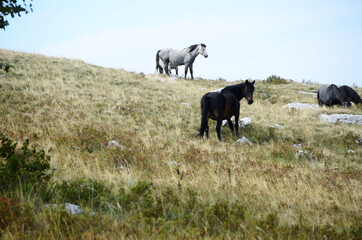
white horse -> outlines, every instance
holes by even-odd
[[[170,63],[171,69],[181,65],[185,65],[185,77],[186,79],[188,69],[190,69],[191,79],[194,79],[193,74],[193,64],[196,57],[200,54],[207,58],[208,54],[206,50],[206,44],[196,44],[181,50],[175,50],[170,48],[166,49],[159,50],[156,55],[156,69],[162,73],[162,68],[159,63],[159,59],[161,59],[163,63],[165,72],[168,76],[170,74],[169,65]],[[177,69],[176,71],[177,75],[178,73]]]

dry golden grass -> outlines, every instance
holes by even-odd
[[[328,124],[319,119],[320,113],[339,113],[362,114],[361,108],[356,106],[349,109],[328,108],[297,110],[282,108],[288,102],[317,103],[316,98],[309,95],[298,94],[298,91],[318,90],[319,85],[296,83],[275,85],[259,81],[255,82],[254,104],[248,106],[245,100],[241,101],[241,118],[250,117],[253,121],[251,127],[240,129],[240,135],[253,140],[253,145],[241,145],[235,142],[237,138],[231,135],[227,125],[222,128],[223,143],[217,140],[214,122],[210,120],[210,140],[201,139],[196,135],[200,122],[199,101],[204,93],[235,83],[222,81],[173,79],[163,75],[148,75],[132,73],[121,70],[103,68],[87,64],[81,61],[46,57],[39,55],[20,53],[0,49],[0,60],[7,60],[14,66],[7,75],[0,78],[0,132],[20,142],[27,137],[46,149],[51,148],[52,166],[56,168],[55,181],[83,176],[106,181],[111,184],[131,186],[142,180],[153,182],[158,190],[167,187],[177,189],[180,184],[183,189],[190,188],[199,192],[208,201],[216,201],[220,196],[227,195],[246,204],[255,219],[276,211],[280,225],[291,226],[301,221],[312,226],[330,225],[348,229],[351,225],[360,224],[362,196],[361,181],[361,169],[362,149],[354,140],[362,138],[362,126],[347,124]],[[292,143],[303,143],[303,148],[314,151],[316,160],[295,159],[296,148],[292,147]],[[106,147],[112,139],[125,146],[125,150]],[[270,128],[276,124],[284,125],[284,129]],[[119,102],[119,109],[111,108]],[[177,170],[183,174],[181,182]],[[177,165],[169,164],[173,160]],[[355,153],[347,153],[351,149]]]

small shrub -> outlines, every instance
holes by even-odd
[[[209,228],[210,234],[217,234],[223,231],[223,230],[236,231],[240,228],[240,224],[245,220],[245,207],[238,202],[229,203],[229,201],[225,200],[218,200],[215,204],[211,205],[209,209],[206,213],[206,217]]]
[[[137,183],[137,185],[131,188],[129,193],[126,193],[124,189],[122,187],[120,190],[120,205],[125,209],[123,210],[128,210],[135,209],[135,206],[139,206],[142,209],[146,209],[151,208],[153,203],[152,192],[152,188],[153,184],[142,181],[142,182]]]
[[[0,196],[0,229],[2,229],[9,225],[12,221],[14,221],[15,216],[19,214],[19,204],[13,201],[9,198],[4,196]]]
[[[69,202],[73,204],[82,205],[86,205],[92,208],[97,209],[106,209],[107,203],[115,199],[117,197],[113,193],[110,187],[106,186],[106,184],[100,181],[89,179],[77,179],[70,181],[63,181],[62,183],[54,185],[56,186],[52,190],[52,195],[48,197],[48,201],[52,199],[61,202]]]
[[[33,188],[36,189],[41,185],[49,181],[52,175],[52,171],[50,169],[50,156],[46,155],[45,151],[43,150],[38,151],[33,145],[31,147],[27,138],[20,149],[16,149],[17,143],[14,143],[3,135],[0,135],[1,144],[0,147],[0,190],[5,191],[14,190],[21,185],[25,192]]]
[[[289,80],[279,77],[281,76],[274,75],[269,76],[265,81],[268,83],[275,84],[288,84],[294,81],[291,80]]]
[[[10,67],[12,67],[8,61],[7,61],[4,63],[0,63],[0,69],[4,69],[6,73],[7,72],[8,74]]]

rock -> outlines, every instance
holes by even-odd
[[[314,109],[318,108],[318,104],[301,103],[289,103],[289,104],[282,106],[285,108],[294,108],[298,110],[305,109]]]
[[[355,124],[362,125],[362,115],[341,114],[332,114],[330,115],[326,114],[322,114],[318,117],[323,120],[329,123],[340,123]]]
[[[245,118],[243,118],[239,120],[239,127],[246,127],[246,126],[251,124],[252,123],[252,119],[247,117]],[[222,126],[226,125],[227,124],[227,120],[223,120],[222,122]],[[233,119],[232,122],[234,123]]]
[[[83,210],[77,205],[76,205],[69,203],[65,203],[64,205],[65,209],[69,211],[72,215],[76,215],[85,213],[84,210]]]
[[[165,82],[166,80],[166,78],[164,77],[156,77],[156,80],[158,80],[162,82]]]
[[[274,128],[284,129],[285,127],[281,125],[277,124],[274,125],[269,127]]]
[[[315,84],[307,83],[305,83],[301,85],[312,87],[315,87]]]
[[[175,161],[173,160],[167,163],[170,165],[172,165],[176,166],[179,164]]]
[[[302,148],[303,146],[303,144],[292,144],[293,147],[298,148]]]
[[[118,148],[116,147],[123,149],[121,150],[125,150],[125,147],[117,142],[118,141],[113,140],[109,142],[108,143],[108,147],[115,147]]]
[[[312,97],[317,97],[317,93],[310,92],[298,91],[299,94],[310,95],[314,96]]]
[[[236,142],[239,143],[245,143],[251,145],[252,145],[252,142],[249,140],[244,136],[243,137],[237,140]]]
[[[179,76],[175,74],[171,74],[170,77],[170,79],[174,80],[178,80],[180,77]]]
[[[65,202],[64,207],[69,213],[73,215],[83,214],[86,212],[78,206],[70,203],[66,203]],[[56,204],[46,204],[45,203],[44,208],[53,208],[53,209],[58,207],[60,205]],[[93,212],[91,212],[91,215],[95,215],[95,213]]]
[[[295,158],[298,159],[302,157],[304,157],[307,159],[305,160],[311,161],[315,160],[314,153],[312,151],[308,150],[297,150],[299,151],[295,154]]]
[[[248,117],[244,118],[243,118],[239,120],[239,125],[242,127],[244,127],[251,124],[252,123],[252,119]]]
[[[120,109],[120,104],[119,103],[115,103],[117,104],[111,108],[115,110],[117,109]]]
[[[347,153],[355,153],[355,151],[353,150],[347,150]]]
[[[190,106],[190,104],[186,102],[182,102],[184,103],[181,103],[181,105],[188,106]]]

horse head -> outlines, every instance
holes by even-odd
[[[247,100],[249,105],[253,103],[253,97],[254,87],[255,79],[253,82],[249,82],[247,79],[245,82],[244,92],[243,93]]]
[[[334,85],[336,92],[337,98],[340,102],[340,104],[343,108],[347,108],[351,107],[350,98],[349,96],[345,94],[345,92],[341,89]]]
[[[344,101],[342,101],[342,107],[347,108],[351,107],[351,105],[350,98],[348,98]]]
[[[203,44],[198,45],[198,53],[202,55],[206,58],[208,57],[208,54],[206,50],[206,45],[202,43]]]

